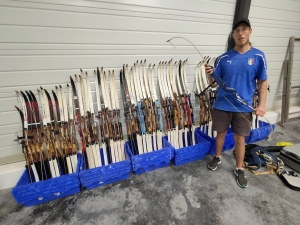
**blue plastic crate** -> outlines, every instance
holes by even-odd
[[[125,142],[125,152],[126,160],[125,160],[107,165],[94,168],[85,170],[86,169],[82,169],[79,173],[80,183],[81,181],[82,186],[86,188],[87,190],[108,184],[126,179],[130,177],[130,173],[132,170],[130,158],[127,153],[126,147],[127,149],[128,147],[126,143],[129,141]],[[102,147],[100,150],[101,158],[103,158],[103,152]]]
[[[127,145],[128,154],[131,158],[133,172],[138,175],[143,173],[152,171],[161,168],[168,166],[169,166],[170,162],[170,161],[174,156],[174,148],[164,137],[162,140],[163,148],[159,150],[138,155],[133,155],[128,142]]]
[[[259,121],[259,128],[251,130],[250,133],[250,135],[246,137],[245,142],[248,144],[264,140],[269,136],[271,129],[270,124],[262,121]],[[271,125],[273,130],[275,129],[275,124],[273,124]]]
[[[203,138],[199,133],[201,131],[198,129],[199,130],[195,130],[195,138],[196,144],[193,146],[189,146],[177,149],[175,149],[175,156],[172,160],[175,166],[179,166],[187,163],[202,159],[206,157],[206,155],[210,150],[211,143]],[[190,144],[190,140],[188,140],[188,144]]]
[[[33,183],[30,183],[30,179],[27,171],[25,170],[15,187],[12,190],[12,194],[18,203],[19,204],[25,204],[25,206],[31,206],[39,204],[74,194],[80,192],[80,183],[78,175],[79,173],[80,167],[82,167],[82,155],[78,153],[77,155],[78,161],[76,173],[64,175],[59,177],[53,178],[46,180]]]
[[[227,133],[225,137],[223,149],[222,150],[223,152],[227,150],[233,149],[235,144],[234,139],[234,134],[231,129],[232,128],[228,128],[228,129]],[[208,154],[213,155],[216,153],[216,138],[212,138],[207,135],[201,131],[200,132],[200,128],[196,128],[196,132],[202,137],[206,140],[210,142],[211,143],[211,147],[209,152],[208,153]]]

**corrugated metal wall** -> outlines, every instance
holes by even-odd
[[[231,29],[236,0],[212,1],[202,0],[185,2],[177,0],[159,1],[116,0],[112,1],[52,0],[11,1],[1,0],[0,5],[0,111],[0,158],[18,155],[22,160],[21,149],[14,141],[16,132],[21,134],[21,121],[13,105],[19,105],[16,97],[15,90],[31,90],[36,94],[36,89],[41,86],[48,90],[54,89],[56,85],[61,84],[64,88],[69,81],[69,75],[79,74],[79,67],[87,71],[91,76],[94,69],[102,66],[107,70],[119,71],[124,63],[132,66],[135,61],[147,59],[147,63],[157,64],[161,61],[176,60],[188,58],[188,80],[190,89],[194,90],[194,67],[200,60],[198,53],[186,42],[182,40],[173,40],[175,48],[165,41],[175,36],[183,36],[193,42],[204,55],[216,56],[224,52],[226,48],[227,37]],[[269,40],[259,37],[254,37],[254,42],[257,46],[264,45]],[[199,120],[198,113],[199,103],[196,103],[196,120]],[[284,52],[285,39],[281,39],[281,48]],[[119,79],[117,79],[117,87],[119,90]],[[258,22],[254,22],[253,26],[258,26]],[[271,52],[273,47],[268,47]],[[118,92],[121,101],[120,90]]]
[[[267,100],[267,108],[270,110],[276,110],[281,108],[282,100],[282,87],[283,81],[282,66],[286,56],[289,39],[289,37],[294,36],[300,38],[300,1],[290,0],[282,0],[278,1],[268,0],[260,1],[262,0],[252,0],[249,16],[253,29],[251,40],[255,46],[265,52],[268,65],[268,82],[271,86],[271,91],[268,95]],[[292,86],[300,85],[300,43],[296,41],[295,46],[293,69],[292,82]],[[300,106],[300,93],[299,89],[293,89],[291,93],[291,106],[296,105]]]

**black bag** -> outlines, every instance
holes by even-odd
[[[277,175],[280,171],[281,166],[282,168],[282,162],[275,156],[264,148],[260,146],[246,145],[246,148],[244,162],[244,167],[252,172],[256,175],[265,174],[272,174],[275,172]],[[258,172],[258,170],[262,167],[266,167],[266,171],[264,172]]]
[[[280,157],[284,163],[286,165],[294,170],[298,172],[300,172],[300,144],[296,144],[298,145],[290,146],[285,146],[280,153]]]
[[[296,172],[292,171],[286,171],[284,170],[280,171],[280,167],[281,169],[283,167],[283,163],[281,159],[279,159],[263,147],[255,145],[246,145],[245,157],[244,162],[244,167],[248,169],[256,175],[265,174],[271,174],[275,172],[284,183],[290,188],[297,191],[300,191],[300,178],[298,174]],[[257,170],[264,166],[268,167],[266,172],[258,172]],[[276,152],[281,149],[277,148],[277,149],[272,147],[272,151]],[[282,152],[281,150],[281,155],[279,156],[282,156]]]
[[[281,171],[279,174],[279,178],[290,188],[297,191],[300,191],[300,178],[298,174],[294,171]]]

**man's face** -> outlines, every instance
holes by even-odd
[[[235,41],[236,45],[240,47],[242,47],[248,44],[249,40],[249,37],[252,31],[252,29],[245,23],[240,23],[233,31],[233,32],[232,36]]]

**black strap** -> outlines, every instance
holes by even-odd
[[[245,150],[252,155],[255,165],[257,165],[257,167],[255,168],[252,167],[253,170],[258,170],[261,166],[261,162],[259,156],[255,153],[258,151],[259,151],[267,155],[273,159],[276,164],[276,171],[278,170],[279,162],[279,161],[276,156],[275,156],[266,150],[262,147],[261,146],[257,146],[254,148],[250,149],[250,147],[247,149]]]
[[[269,152],[280,152],[282,150],[284,146],[260,146],[262,147]],[[260,145],[252,144],[248,144],[245,146],[247,152],[247,150],[250,150]]]
[[[278,176],[279,176],[279,177],[285,184],[287,186],[292,189],[296,191],[300,191],[300,187],[298,187],[291,185],[284,175],[290,176],[299,177],[294,171],[283,171],[281,172],[280,172]]]

